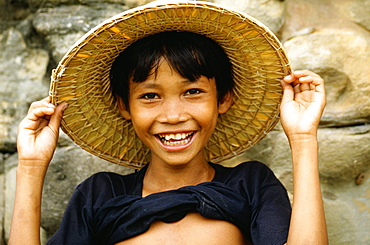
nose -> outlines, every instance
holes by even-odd
[[[186,105],[179,99],[173,99],[163,102],[161,110],[157,120],[161,123],[175,124],[187,121],[189,118],[189,114],[188,114]]]

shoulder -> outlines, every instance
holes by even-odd
[[[215,168],[217,176],[223,178],[241,178],[245,179],[256,180],[261,178],[265,178],[267,176],[274,175],[270,168],[268,166],[261,162],[257,161],[248,161],[237,165],[233,167],[225,167],[217,164],[213,164],[214,169]]]
[[[92,187],[98,187],[105,184],[119,182],[123,181],[125,177],[125,175],[117,174],[119,173],[109,172],[100,172],[92,175],[86,179],[81,183],[77,186],[77,189]]]
[[[267,189],[277,188],[285,191],[284,187],[278,179],[270,168],[266,165],[260,162],[256,161],[247,161],[249,162],[244,162],[234,167],[226,167],[219,165],[213,164],[216,171],[215,181],[221,182],[242,193],[249,193],[248,195],[253,193],[257,194]]]
[[[141,187],[137,185],[141,185],[140,178],[140,172],[126,175],[122,175],[117,173],[109,172],[100,172],[94,174],[85,180],[77,186],[76,190],[84,195],[90,195],[95,196],[99,195],[115,197],[116,196],[129,194],[130,195],[135,194],[136,189]]]

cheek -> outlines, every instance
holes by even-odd
[[[136,119],[138,120],[131,120],[133,127],[134,130],[138,138],[146,145],[147,145],[147,142],[150,137],[149,138],[150,130],[150,125],[146,123],[146,120]]]
[[[138,136],[141,135],[142,135],[146,132],[147,132],[150,127],[150,114],[146,113],[146,112],[141,110],[140,113],[131,113],[131,121],[136,132]],[[137,111],[134,107],[132,111],[130,112]]]
[[[211,131],[214,131],[213,130],[216,125],[218,117],[218,108],[216,105],[212,105],[212,104],[207,106],[193,107],[193,112],[197,114],[198,122],[204,126],[205,127],[210,128]]]

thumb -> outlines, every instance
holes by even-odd
[[[51,117],[49,122],[49,126],[53,131],[58,132],[60,126],[64,111],[66,110],[68,106],[67,102],[63,102],[63,103],[57,106],[55,112]]]
[[[283,91],[283,97],[281,103],[281,105],[285,105],[284,104],[293,100],[294,100],[294,90],[291,84],[287,83],[286,82],[282,80],[281,83]]]

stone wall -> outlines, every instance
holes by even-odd
[[[370,0],[288,0],[284,1],[272,0],[213,0],[215,2],[226,5],[247,13],[259,19],[272,29],[283,42],[294,69],[311,69],[326,79],[328,102],[319,131],[320,149],[320,171],[330,240],[330,244],[370,244],[370,144],[370,75],[368,71],[370,62]],[[16,146],[16,132],[19,121],[24,117],[31,102],[47,96],[50,73],[70,46],[89,29],[110,16],[149,1],[139,0],[0,0],[0,245],[7,242],[13,202],[17,159]],[[126,174],[132,170],[105,162],[81,150],[62,134],[53,160],[47,175],[43,203],[42,232],[44,240],[56,230],[64,209],[75,186],[89,175],[99,171],[113,171]],[[228,162],[231,166],[242,160],[254,159],[263,161],[272,168],[292,195],[292,186],[290,148],[279,124],[265,139],[244,154]]]

